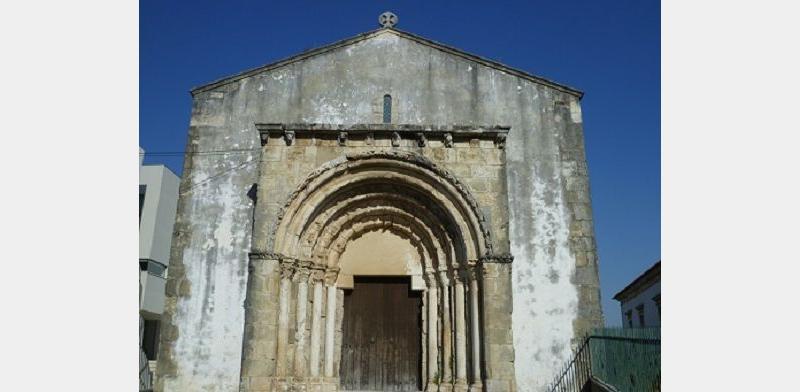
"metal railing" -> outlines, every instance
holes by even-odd
[[[153,381],[153,375],[150,370],[147,358],[144,352],[140,346],[139,351],[140,358],[139,373],[139,391],[152,391]]]
[[[153,375],[150,369],[148,359],[142,347],[142,342],[144,330],[144,320],[140,313],[139,320],[139,392],[152,392],[153,382]]]
[[[660,328],[603,328],[594,330],[590,335],[583,339],[578,348],[547,390],[551,392],[565,392],[599,390],[626,392],[660,391]]]
[[[572,358],[568,363],[564,365],[559,377],[552,383],[548,390],[554,392],[581,391],[590,379],[592,373],[591,370],[592,363],[590,349],[590,337],[584,339],[578,349],[573,352]]]

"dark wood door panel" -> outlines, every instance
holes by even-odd
[[[356,277],[353,290],[345,292],[342,349],[342,356],[340,364],[340,382],[343,390],[405,391],[421,391],[421,293],[411,291],[409,277]]]

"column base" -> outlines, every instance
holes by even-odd
[[[250,377],[242,381],[240,391],[244,392],[339,392],[339,379],[334,377],[311,377],[307,378],[289,377]]]
[[[439,390],[439,384],[438,384],[433,381],[428,381],[427,385],[425,387],[425,391],[428,392],[434,392]]]
[[[468,392],[469,388],[467,382],[466,384],[466,380],[456,380],[456,382],[453,387],[453,391],[456,392]]]
[[[440,384],[439,385],[439,392],[453,392],[454,388],[453,384],[449,382],[444,382]]]
[[[339,388],[338,378],[326,378],[320,377],[310,378],[299,378],[295,377],[292,382],[290,392],[337,392]]]
[[[474,383],[469,385],[469,392],[483,392],[484,388],[482,383]]]
[[[337,377],[324,377],[322,383],[322,391],[325,392],[335,392],[339,391],[339,378]]]

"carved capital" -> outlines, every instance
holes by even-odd
[[[324,281],[327,286],[334,286],[338,278],[339,268],[337,267],[333,267],[335,268],[329,268],[324,271]]]
[[[307,282],[309,278],[312,271],[311,269],[312,263],[309,261],[301,260],[297,260],[295,267],[294,280],[297,282]]]
[[[391,145],[394,147],[399,147],[401,138],[399,133],[397,132],[392,132],[391,141]]]
[[[347,141],[348,135],[348,133],[346,132],[339,132],[337,140],[338,140],[338,145],[341,146],[345,146]]]
[[[311,278],[314,283],[323,282],[325,277],[325,270],[322,268],[315,266],[313,266],[311,272]]]
[[[291,279],[295,271],[295,260],[291,258],[282,258],[280,261],[280,269],[281,279]]]
[[[474,262],[476,263],[471,263],[467,268],[467,270],[468,276],[471,281],[476,281],[480,280],[482,275],[483,269],[483,264],[480,262]]]
[[[428,288],[437,286],[436,282],[437,282],[439,273],[435,271],[428,270],[423,273],[423,279],[426,283],[426,285]]]
[[[443,287],[444,286],[450,286],[452,280],[450,277],[449,273],[446,271],[440,271],[439,274],[439,279]]]
[[[311,270],[307,268],[303,267],[298,267],[295,271],[293,276],[293,280],[298,283],[303,283],[308,281],[311,274]]]

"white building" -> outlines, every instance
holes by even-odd
[[[151,370],[155,370],[155,362],[157,358],[160,322],[164,307],[165,288],[173,228],[176,212],[179,183],[179,177],[163,165],[143,165],[144,152],[140,147],[139,174],[139,272],[140,346],[143,356],[139,362],[144,363],[146,359]],[[145,386],[150,384],[149,380],[145,380]],[[142,378],[142,369],[140,369],[140,378]]]
[[[660,260],[613,297],[621,303],[622,320],[624,328],[645,327],[660,327]]]

